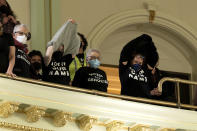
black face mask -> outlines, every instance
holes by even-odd
[[[37,71],[41,69],[42,66],[41,63],[37,62],[33,62],[35,63],[32,63],[33,68]]]

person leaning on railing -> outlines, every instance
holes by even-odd
[[[98,50],[94,49],[90,49],[87,53],[87,60],[88,66],[86,67],[81,67],[76,73],[73,82],[72,81],[72,86],[73,86],[86,89],[102,91],[107,92],[108,83],[106,74],[103,70],[99,69],[100,63],[100,52]]]
[[[30,78],[30,63],[28,55],[27,56],[28,50],[27,46],[27,41],[31,39],[31,35],[26,25],[22,24],[21,24],[14,26],[13,34],[14,42],[16,49],[16,57],[15,55],[16,59],[15,64],[13,71],[17,76],[26,77],[26,78]]]
[[[2,23],[3,17],[0,16],[0,60],[1,58],[0,67],[0,73],[5,73],[10,76],[15,77],[15,74],[13,73],[13,69],[15,62],[15,50],[14,41],[12,35],[7,33],[3,32],[3,25]]]

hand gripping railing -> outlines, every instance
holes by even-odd
[[[197,85],[197,82],[188,80],[186,80],[178,78],[172,78],[167,77],[163,78],[159,81],[158,86],[159,93],[160,92],[162,92],[162,87],[163,83],[167,81],[174,82],[175,84],[177,95],[177,104],[178,108],[184,107],[186,108],[197,109],[197,106],[188,105],[184,104],[181,104],[180,95],[180,83],[182,83],[192,85]]]
[[[136,97],[127,96],[111,94],[94,90],[90,90],[84,89],[73,87],[63,85],[52,83],[36,80],[30,79],[19,77],[14,77],[16,78],[9,77],[4,74],[1,74],[0,72],[0,77],[2,78],[13,79],[17,81],[20,81],[34,84],[46,86],[56,88],[67,90],[78,92],[86,93],[96,95],[102,96],[115,98],[120,99],[128,100],[133,101],[146,103],[153,104],[162,105],[164,106],[177,107],[177,103],[163,101],[148,99]],[[167,79],[174,80],[173,78],[162,78],[159,84],[159,89],[162,93],[162,86],[163,82],[169,80]],[[183,107],[189,109],[197,109],[197,106],[188,105],[184,104],[180,104],[180,107]]]

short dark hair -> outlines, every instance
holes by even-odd
[[[86,39],[84,35],[78,32],[77,34],[79,35],[82,40],[84,44],[83,51],[85,51],[88,45],[87,39]]]
[[[31,59],[33,56],[40,56],[42,60],[43,58],[42,53],[40,51],[36,50],[32,50],[28,55]]]

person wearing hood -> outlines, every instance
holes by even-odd
[[[46,53],[44,58],[44,62],[45,64],[43,70],[43,80],[48,82],[52,82],[65,85],[69,85],[70,83],[70,77],[69,66],[71,63],[73,59],[78,52],[80,45],[80,39],[78,35],[77,34],[77,25],[75,21],[71,19],[69,19],[57,32],[54,36],[51,41],[48,42],[47,47]]]
[[[13,77],[17,76],[13,73],[13,69],[15,64],[15,50],[14,41],[12,35],[4,32],[3,33],[2,17],[0,17],[0,60],[1,58],[0,67],[0,73],[5,73],[10,76]]]
[[[156,47],[155,47],[151,37],[148,35],[144,34],[140,36],[131,41],[123,47],[122,51],[121,52],[119,63],[119,76],[121,84],[121,93],[122,95],[126,95],[138,97],[143,97],[150,98],[154,95],[160,95],[160,94],[157,89],[151,89],[149,86],[149,81],[150,83],[149,76],[147,70],[147,64],[150,64],[155,56],[157,53]],[[157,58],[153,60],[155,61],[153,62],[158,61],[158,58]]]
[[[30,78],[30,62],[29,58],[27,54],[28,52],[27,45],[27,41],[30,40],[31,36],[29,31],[26,25],[22,24],[21,24],[14,26],[13,35],[14,41],[16,49],[16,60],[14,68],[14,73],[18,76],[29,78]]]
[[[87,60],[88,66],[86,67],[81,67],[76,73],[74,79],[72,83],[72,87],[73,86],[86,89],[95,90],[106,92],[107,92],[108,82],[106,74],[103,70],[99,69],[100,63],[100,52],[98,50],[94,49],[90,49],[87,54]]]

